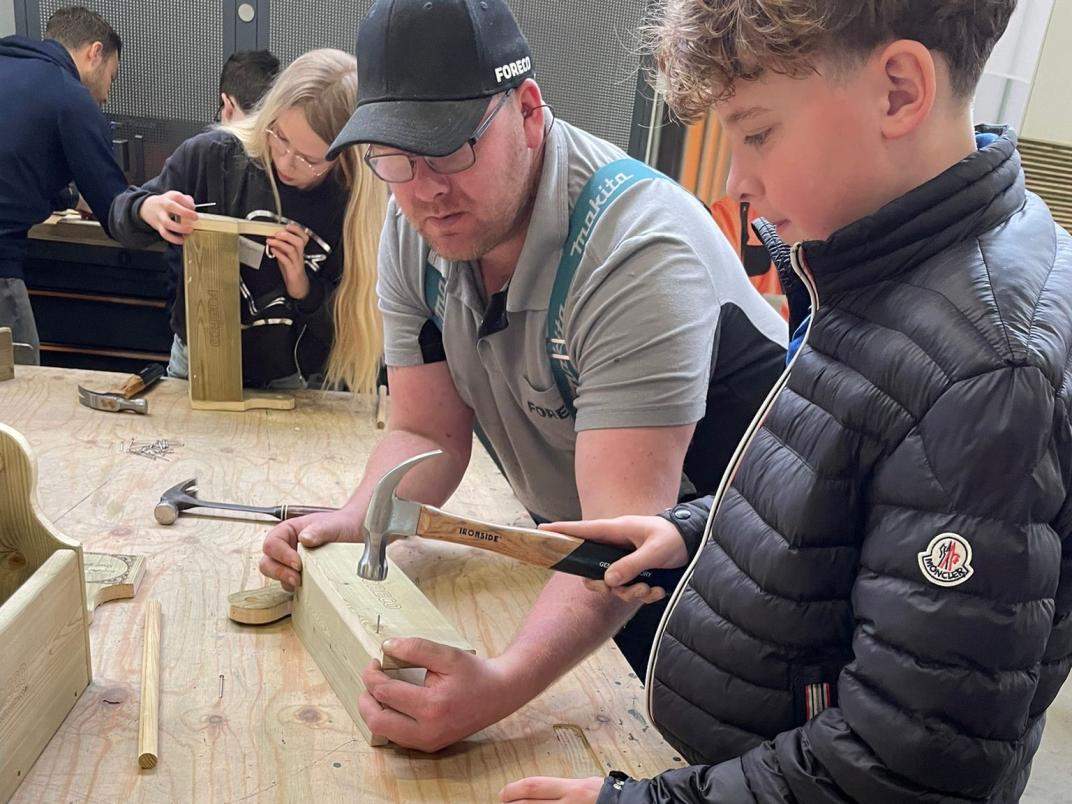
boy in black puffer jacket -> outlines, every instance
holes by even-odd
[[[984,62],[1015,8],[1015,0],[869,0],[862,2],[763,0],[669,0],[659,25],[656,55],[671,103],[686,119],[714,106],[736,151],[729,190],[765,215],[762,236],[780,270],[798,323],[810,304],[811,318],[778,392],[748,433],[719,495],[666,516],[552,526],[577,535],[639,548],[606,572],[611,587],[650,567],[692,564],[670,602],[649,666],[648,711],[664,735],[693,765],[648,779],[526,780],[507,786],[502,800],[553,798],[575,802],[814,802],[1017,801],[1024,790],[1049,707],[1072,666],[1072,240],[1025,185],[1012,131],[971,126],[970,101]]]

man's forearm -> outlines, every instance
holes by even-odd
[[[639,608],[639,604],[624,602],[614,596],[588,590],[580,577],[556,573],[543,589],[533,608],[506,651],[497,659],[517,681],[517,707],[534,698],[620,629]]]

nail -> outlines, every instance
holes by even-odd
[[[608,571],[604,577],[605,583],[610,586],[619,586],[622,580],[620,573],[616,571]]]

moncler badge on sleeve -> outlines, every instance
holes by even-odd
[[[974,571],[971,565],[972,553],[971,546],[963,536],[949,532],[935,536],[924,551],[917,554],[920,568],[925,578],[938,586],[947,587],[957,586],[970,578]]]

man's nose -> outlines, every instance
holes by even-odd
[[[414,195],[422,202],[432,201],[439,196],[448,192],[450,188],[450,177],[433,171],[421,158],[414,160],[413,170],[415,175],[412,181]]]

